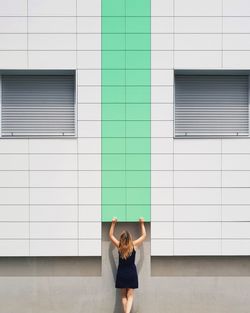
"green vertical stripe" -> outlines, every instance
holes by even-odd
[[[151,51],[151,23],[150,0],[102,0],[102,221],[110,221],[114,215],[121,221],[137,221],[142,215],[146,221],[150,221],[151,167],[151,159],[150,155],[151,147],[150,132],[151,111],[150,107],[151,97]]]

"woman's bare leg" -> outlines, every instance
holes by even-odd
[[[125,313],[130,313],[131,311],[132,306],[133,302],[134,290],[132,288],[128,288],[127,291],[127,302],[126,309]]]
[[[126,313],[127,298],[127,290],[126,288],[122,288],[121,291],[121,298],[123,307],[124,313]]]

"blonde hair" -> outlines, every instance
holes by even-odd
[[[133,246],[132,237],[129,231],[126,230],[121,233],[120,238],[118,250],[120,254],[122,259],[126,259],[131,255],[133,250]]]

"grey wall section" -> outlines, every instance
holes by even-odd
[[[114,284],[117,262],[117,252],[108,240],[109,223],[102,223],[102,259],[98,257],[76,257],[4,258],[0,258],[0,313],[96,313],[121,313],[119,290],[114,289]],[[150,258],[150,233],[149,224],[146,224],[148,236],[146,241],[137,253],[136,259],[139,276],[139,288],[135,292],[135,299],[133,312],[154,313],[225,313],[244,313],[249,312],[250,300],[249,296],[250,284],[250,257],[154,257]],[[117,236],[125,227],[131,230],[134,237],[139,236],[139,226],[134,223],[118,223],[116,232]]]

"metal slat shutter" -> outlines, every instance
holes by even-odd
[[[248,136],[249,128],[248,99],[248,75],[176,75],[175,80],[175,136],[185,136],[189,137],[194,136]]]
[[[75,132],[74,86],[74,75],[2,75],[2,137],[17,136],[74,136]]]

